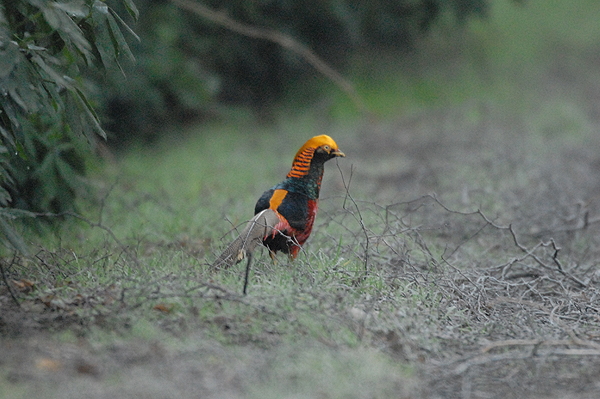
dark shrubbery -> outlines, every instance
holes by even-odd
[[[85,158],[99,135],[105,136],[97,116],[85,93],[88,82],[83,76],[86,70],[116,64],[120,53],[124,53],[133,58],[122,31],[129,30],[119,15],[104,2],[92,0],[76,0],[64,3],[41,0],[2,0],[0,5],[0,229],[9,242],[22,249],[22,243],[10,226],[10,220],[21,216],[34,216],[33,212],[63,212],[73,209],[75,194],[82,188]],[[131,0],[122,1],[133,16],[137,16],[137,10]]]
[[[133,138],[151,139],[165,123],[179,122],[218,113],[219,107],[230,104],[249,106],[260,115],[284,96],[303,79],[316,75],[316,71],[297,55],[269,41],[246,37],[226,29],[178,7],[174,2],[162,0],[135,0],[140,9],[140,21],[136,28],[142,39],[134,49],[138,62],[127,73],[126,77],[116,74],[105,101],[105,111],[109,117],[108,130],[114,132],[117,141]],[[342,72],[353,54],[364,49],[407,49],[426,32],[439,16],[445,13],[453,13],[458,23],[471,16],[483,16],[486,11],[486,0],[375,0],[367,2],[352,0],[309,0],[301,2],[290,0],[262,0],[258,1],[230,0],[225,2],[213,0],[201,3],[241,23],[264,29],[271,29],[289,36],[310,48],[327,63]],[[310,96],[315,88],[309,88],[301,96]]]

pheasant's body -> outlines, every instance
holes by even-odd
[[[317,212],[318,206],[318,198],[313,199],[303,194],[291,191],[284,188],[278,188],[284,184],[283,183],[265,192],[256,204],[255,215],[266,209],[273,209],[280,217],[280,222],[273,228],[273,233],[263,239],[263,244],[273,253],[280,251],[288,253],[295,259],[300,248],[306,241],[310,235]]]
[[[311,234],[318,207],[318,200],[324,169],[324,163],[331,158],[344,155],[330,137],[325,135],[315,137],[307,142],[297,153],[292,164],[292,168],[283,182],[264,192],[255,207],[255,215],[266,209],[273,209],[280,217],[280,222],[274,228],[273,233],[263,239],[263,243],[273,254],[278,251],[288,254],[295,259],[299,250]],[[329,150],[318,150],[324,146]]]
[[[215,262],[215,266],[231,266],[250,254],[256,243],[260,241],[269,249],[272,256],[279,251],[289,254],[292,258],[296,258],[299,251],[310,235],[317,212],[319,195],[325,162],[335,157],[345,157],[344,153],[340,151],[336,143],[329,136],[321,135],[308,140],[295,156],[292,167],[285,180],[264,192],[255,205],[255,217],[251,220],[242,234],[225,251]],[[259,229],[255,226],[264,227]]]

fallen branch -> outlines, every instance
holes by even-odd
[[[532,252],[539,246],[544,247],[548,247],[552,246],[554,252],[552,258],[554,262],[559,273],[568,278],[582,287],[587,287],[587,284],[576,277],[571,275],[563,269],[562,265],[558,259],[558,253],[560,249],[552,238],[548,243],[541,242],[532,249],[528,249],[521,244],[520,244],[514,231],[511,224],[507,227],[510,233],[516,246],[525,253],[527,257],[531,257],[534,261],[544,268],[552,270],[553,268],[548,265],[544,262],[536,255]]]
[[[461,363],[456,367],[452,369],[452,373],[458,375],[462,374],[474,366],[479,366],[491,363],[503,361],[511,361],[528,359],[537,356],[541,356],[545,357],[552,356],[600,356],[600,350],[594,349],[563,349],[558,348],[541,353],[537,353],[535,349],[530,352],[519,352],[515,353],[516,351],[501,354],[489,355],[481,355],[473,357]]]
[[[586,341],[579,339],[548,340],[540,339],[511,339],[509,340],[498,341],[490,344],[481,349],[481,353],[487,353],[496,348],[526,346],[534,346],[534,353],[538,347],[545,346],[563,346],[576,345],[591,348],[600,355],[600,345],[591,341]],[[577,349],[567,349],[570,351],[574,351]],[[557,353],[556,351],[552,353]]]
[[[565,277],[576,283],[581,287],[587,288],[588,284],[567,272],[563,267],[558,257],[560,249],[552,238],[547,242],[540,242],[532,248],[528,248],[520,243],[514,230],[511,224],[504,226],[499,225],[487,217],[480,209],[470,212],[463,212],[454,210],[449,208],[440,201],[435,194],[428,195],[428,197],[432,198],[438,205],[448,212],[465,216],[478,215],[489,225],[499,230],[505,230],[510,233],[516,247],[520,249],[525,254],[523,257],[512,260],[506,267],[508,267],[515,263],[523,260],[527,258],[531,258],[539,265],[543,268],[549,270],[556,270]],[[544,262],[541,258],[534,253],[540,246],[546,248],[551,247],[553,251],[552,259],[556,267],[552,267]]]

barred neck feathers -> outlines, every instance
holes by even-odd
[[[329,158],[321,154],[315,153],[315,148],[311,147],[307,147],[297,155],[292,164],[292,168],[288,174],[286,179],[283,183],[287,190],[304,194],[313,199],[317,199],[319,195],[322,180],[324,171],[324,164]]]
[[[287,177],[301,178],[309,174],[311,164],[316,148],[312,147],[302,148],[296,155],[292,165],[292,168],[288,174]]]

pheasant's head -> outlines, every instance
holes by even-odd
[[[303,145],[297,153],[292,164],[292,168],[286,177],[295,178],[301,178],[308,176],[316,179],[320,182],[323,172],[323,164],[330,159],[337,157],[345,157],[345,155],[338,147],[334,140],[330,137],[326,135],[320,135],[312,138]]]
[[[307,141],[300,149],[297,153],[295,159],[297,159],[303,155],[312,152],[313,156],[317,156],[325,161],[335,157],[345,157],[345,154],[341,151],[336,143],[332,138],[327,135],[320,135],[312,138]]]

